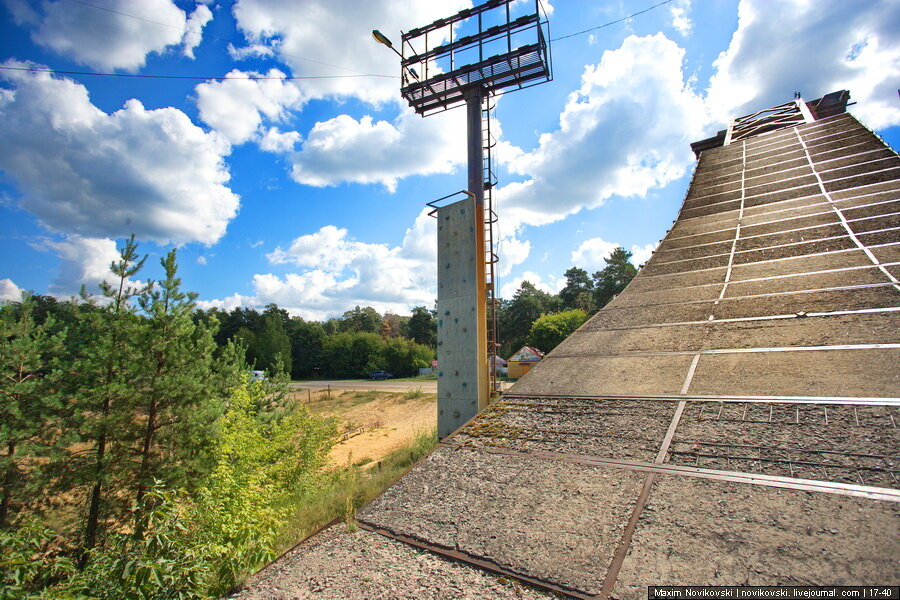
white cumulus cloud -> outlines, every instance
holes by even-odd
[[[128,0],[107,0],[101,4],[71,2],[67,0],[45,1],[34,7],[18,2],[13,2],[13,13],[19,23],[30,27],[33,41],[61,55],[99,70],[120,69],[134,72],[145,65],[148,53],[164,53],[168,48],[184,44],[184,53],[191,57],[193,48],[199,43],[203,27],[213,16],[207,7],[200,5],[190,17],[171,0],[143,0],[138,3]]]
[[[550,294],[557,294],[565,285],[565,278],[550,276],[544,278],[532,271],[524,271],[521,276],[514,277],[501,286],[499,297],[508,300],[512,299],[516,292],[525,280],[532,284],[538,289]]]
[[[115,240],[104,238],[86,238],[76,235],[71,235],[60,241],[46,240],[34,246],[38,249],[50,250],[56,253],[60,260],[60,271],[47,290],[48,294],[61,298],[67,298],[78,295],[82,285],[86,286],[88,291],[95,294],[99,291],[98,284],[103,281],[112,283],[117,279],[110,269],[111,263],[120,257]]]
[[[406,231],[401,245],[359,242],[346,229],[328,225],[310,234],[299,236],[286,248],[278,247],[266,256],[273,265],[288,265],[298,270],[282,275],[267,273],[253,275],[253,295],[247,296],[236,294],[226,298],[200,302],[201,306],[229,309],[239,306],[262,307],[269,303],[275,303],[295,315],[318,320],[339,315],[357,305],[370,306],[383,313],[408,314],[412,306],[433,306],[436,292],[436,221],[427,215],[427,209],[421,212]]]
[[[516,266],[524,262],[530,254],[532,246],[530,241],[513,235],[503,237],[498,241],[497,245],[499,257],[499,263],[497,269],[497,277],[503,277],[509,275]]]
[[[90,238],[122,238],[134,233],[139,238],[165,243],[199,242],[212,245],[221,237],[238,210],[239,199],[227,186],[230,177],[223,158],[231,149],[219,135],[201,130],[182,112],[173,108],[148,110],[137,100],[129,100],[122,109],[108,114],[91,104],[87,90],[78,83],[46,74],[9,71],[1,75],[8,88],[0,90],[0,168],[16,181],[22,194],[18,203],[50,230]],[[34,64],[8,61],[9,66],[28,67]]]
[[[507,166],[511,171],[527,178],[501,188],[503,217],[506,223],[540,225],[557,221],[586,208],[597,207],[612,195],[643,196],[651,189],[662,187],[681,177],[694,159],[688,143],[701,137],[708,120],[703,100],[690,86],[683,71],[684,50],[661,34],[646,37],[628,36],[618,50],[604,52],[599,63],[585,67],[581,88],[571,94],[561,116],[558,130],[541,135],[537,149],[517,155],[507,151],[506,156],[515,156]]]
[[[673,28],[685,37],[690,36],[693,30],[693,24],[690,18],[689,14],[691,7],[691,0],[680,0],[669,7],[670,15],[671,15]]]
[[[260,139],[260,148],[265,151],[280,154],[287,153],[293,151],[296,145],[301,141],[302,137],[297,131],[290,131],[282,133],[277,127],[269,127]]]
[[[606,265],[605,258],[621,244],[607,241],[599,237],[584,240],[579,246],[571,255],[571,260],[573,264],[591,273],[601,269]]]
[[[896,101],[900,70],[900,4],[894,0],[870,0],[866,2],[847,2],[843,0],[785,0],[778,3],[777,18],[772,18],[771,0],[741,0],[738,11],[738,27],[727,49],[714,62],[717,71],[711,79],[708,96],[710,107],[722,121],[760,109],[784,103],[798,90],[808,101],[833,91],[847,89],[858,103],[852,110],[873,129],[900,124],[900,104]]]
[[[462,111],[450,111],[423,119],[409,109],[404,109],[395,121],[375,120],[367,115],[358,120],[344,114],[323,122],[318,122],[308,133],[301,149],[290,156],[293,165],[290,176],[299,183],[320,187],[346,182],[365,183],[380,183],[393,192],[399,179],[410,176],[449,172],[464,159],[465,139],[464,115]]]
[[[189,17],[186,23],[185,30],[182,41],[184,55],[190,58],[194,58],[194,49],[199,45],[202,40],[202,33],[203,29],[208,22],[212,20],[213,15],[209,8],[200,3]]]
[[[5,302],[18,302],[21,298],[22,291],[10,278],[0,279],[0,303]]]
[[[234,4],[233,12],[238,26],[247,38],[254,54],[259,53],[259,46],[269,46],[280,59],[291,68],[292,74],[302,76],[340,73],[350,75],[367,74],[399,76],[399,59],[391,50],[376,43],[371,36],[372,29],[378,29],[390,38],[396,48],[400,48],[400,33],[450,15],[471,5],[470,0],[411,0],[403,2],[392,0],[256,0],[240,0]],[[309,97],[357,97],[367,102],[380,103],[399,97],[399,80],[391,77],[307,80],[303,82],[304,93]],[[438,41],[433,35],[429,41],[435,45]]]
[[[631,247],[632,256],[630,262],[636,266],[639,266],[646,263],[652,256],[659,243],[648,243],[643,246],[633,245]]]
[[[196,85],[197,103],[201,119],[224,136],[231,144],[241,144],[257,137],[264,139],[264,133],[261,128],[264,120],[279,121],[286,119],[292,109],[300,108],[304,100],[300,90],[290,81],[284,79],[285,74],[274,68],[264,75],[253,72],[244,72],[234,69],[225,76],[234,78],[207,82]],[[265,142],[272,148],[273,141],[271,137]],[[255,76],[264,76],[269,79],[254,79]]]

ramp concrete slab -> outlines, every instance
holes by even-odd
[[[550,452],[567,454],[596,456],[620,460],[654,462],[676,409],[676,403],[669,401],[644,401],[601,399],[544,398],[508,398],[494,405],[474,422],[463,428],[453,439],[453,443],[471,447],[506,448],[529,452]]]
[[[360,522],[478,557],[486,557],[512,571],[538,579],[551,581],[587,594],[598,593],[644,479],[642,474],[625,470],[540,460],[528,457],[491,454],[468,448],[452,449],[444,447],[432,453],[400,481],[380,496],[357,515]]]
[[[669,449],[667,463],[686,466],[814,480],[846,483],[894,489],[900,488],[900,430],[895,426],[900,420],[900,411],[897,407],[836,404],[721,402],[689,402],[680,419]]]
[[[631,600],[646,598],[648,585],[896,585],[900,582],[900,503],[879,501],[693,478],[661,475],[651,490],[648,502],[641,516],[611,596]]]
[[[701,322],[691,325],[576,332],[553,351],[552,357],[580,356],[589,361],[591,356],[617,355],[645,352],[695,352],[714,349],[748,349],[770,347],[826,346],[836,344],[858,344],[893,343],[900,328],[900,311],[859,315],[837,315],[779,320],[734,322]]]
[[[700,358],[689,392],[694,394],[731,395],[737,393],[753,396],[792,396],[897,397],[900,386],[900,349],[825,350],[819,351],[705,355]]]
[[[539,396],[548,394],[560,396],[601,396],[632,395],[674,394],[679,393],[692,361],[692,355],[656,356],[605,356],[587,361],[583,358],[554,358],[551,354],[530,370],[512,389],[513,393],[524,396]],[[586,362],[590,365],[587,369]]]

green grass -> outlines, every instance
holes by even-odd
[[[436,373],[425,375],[419,375],[411,377],[397,378],[392,378],[387,381],[437,381],[438,377]]]
[[[401,395],[401,398],[405,401],[415,400],[420,399],[430,399],[436,396],[432,393],[426,393],[420,388],[416,388],[415,390],[411,390],[406,392]]]
[[[322,484],[315,489],[299,495],[294,499],[295,513],[279,534],[279,552],[309,535],[325,524],[338,517],[352,524],[353,516],[357,510],[383,491],[403,475],[438,443],[436,429],[418,433],[412,443],[391,453],[380,461],[356,465],[323,475]]]

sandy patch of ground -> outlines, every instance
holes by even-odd
[[[312,402],[304,402],[315,414],[337,418],[339,431],[351,433],[350,437],[335,444],[330,453],[330,462],[336,466],[376,463],[395,450],[411,444],[417,434],[430,431],[437,426],[436,394],[413,392],[401,393],[357,392],[349,391],[338,393],[332,391],[329,398],[325,392],[311,394]],[[359,427],[365,428],[361,433],[352,433]],[[298,399],[308,400],[304,392]]]

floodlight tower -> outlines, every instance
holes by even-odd
[[[438,435],[444,438],[484,408],[498,391],[496,376],[497,337],[494,266],[497,262],[493,226],[497,219],[491,194],[496,182],[491,163],[491,149],[494,144],[490,130],[491,97],[496,92],[522,89],[552,80],[548,19],[539,0],[534,0],[521,16],[512,17],[514,0],[488,0],[482,4],[402,34],[402,53],[377,29],[372,36],[401,56],[401,93],[415,111],[424,117],[465,104],[467,112],[468,189],[428,203],[438,220]]]

